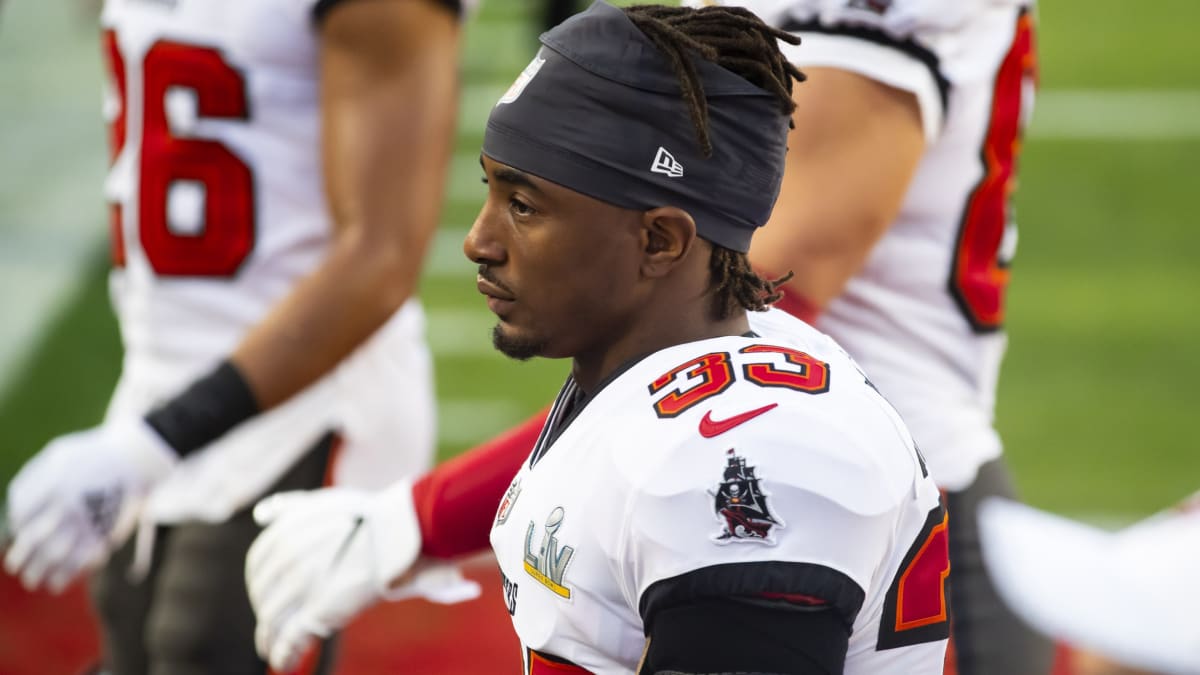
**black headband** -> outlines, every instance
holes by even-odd
[[[788,122],[776,95],[721,67],[697,57],[693,61],[707,97],[712,156],[705,158],[669,59],[618,9],[598,0],[586,12],[580,13],[540,37],[544,47],[490,113],[482,153],[497,161],[616,206],[640,210],[672,205],[687,210],[695,220],[700,236],[734,251],[747,252],[753,231],[766,222],[778,195],[783,170]]]

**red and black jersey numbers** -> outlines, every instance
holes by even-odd
[[[799,351],[787,348],[767,345],[752,345],[739,351],[744,354],[759,353],[776,353],[783,354],[791,369],[780,369],[769,363],[749,363],[742,366],[745,378],[761,386],[768,387],[782,387],[813,394],[825,393],[829,388],[829,368],[827,364]]]
[[[658,394],[673,384],[682,372],[687,380],[655,401],[654,408],[659,417],[668,418],[677,416],[705,400],[722,393],[734,383],[736,375],[729,352],[711,352],[675,367],[655,379],[648,387],[651,395]],[[830,368],[828,364],[800,351],[772,345],[752,345],[739,350],[739,354],[783,354],[786,366],[780,368],[770,362],[750,362],[743,365],[741,371],[744,379],[764,387],[781,387],[812,394],[824,393],[829,390]],[[696,379],[700,382],[688,384]]]
[[[1015,171],[1024,120],[1022,98],[1028,94],[1036,75],[1036,58],[1032,15],[1023,10],[1019,17],[1013,42],[997,73],[993,95],[991,116],[981,152],[984,175],[971,193],[964,210],[950,272],[949,290],[975,332],[988,332],[1000,329],[1004,318],[1004,298],[1010,275],[1008,266],[1015,246],[1015,230],[1010,211],[1010,201],[1015,188]]]
[[[252,171],[236,154],[219,142],[174,134],[168,119],[167,102],[175,90],[191,92],[197,119],[249,119],[249,106],[244,75],[227,63],[217,49],[160,40],[147,51],[142,62],[143,102],[137,174],[139,180],[137,205],[139,242],[151,267],[160,276],[233,276],[254,248],[255,230],[254,184]],[[113,30],[103,35],[103,49],[120,106],[110,120],[110,145],[114,162],[128,139],[127,70]],[[196,222],[173,226],[167,210],[171,193],[196,203]],[[114,265],[126,263],[119,205],[111,208]]]
[[[882,650],[948,639],[950,628],[948,603],[950,563],[949,559],[948,514],[941,503],[929,513],[923,528],[906,554],[884,600],[877,649]]]
[[[125,62],[116,41],[116,34],[112,30],[103,32],[101,45],[105,64],[109,73],[115,97],[115,105],[106,107],[105,114],[109,129],[110,163],[115,163],[125,143],[127,128],[127,98]],[[117,204],[110,204],[110,236],[113,265],[120,267],[125,265],[125,254],[121,224],[121,207]]]
[[[689,381],[700,377],[700,382],[684,388],[676,388],[654,402],[654,407],[659,417],[674,417],[703,401],[724,392],[734,383],[734,372],[729,361],[729,354],[725,352],[714,352],[702,356],[675,367],[654,380],[649,386],[650,394],[655,394],[672,384],[679,373],[684,372]]]

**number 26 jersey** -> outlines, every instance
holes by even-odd
[[[316,0],[107,0],[102,13],[103,48],[109,75],[104,108],[110,131],[112,166],[104,191],[110,207],[114,261],[114,298],[128,352],[166,365],[227,354],[254,323],[320,261],[332,236],[320,167],[317,47],[313,9]]]
[[[110,417],[138,415],[178,392],[233,351],[247,333],[322,262],[332,242],[333,226],[325,196],[322,164],[318,12],[335,4],[327,0],[106,0],[101,15],[103,52],[108,72],[103,109],[110,133],[111,167],[104,188],[110,211],[114,266],[109,282],[125,348],[122,376],[108,411]],[[420,304],[411,300],[336,369],[286,403],[240,426],[201,452],[191,456],[152,494],[147,509],[153,521],[221,520],[256,498],[327,431],[337,429],[345,442],[333,475],[338,483],[374,486],[428,466],[432,452],[433,423],[431,371]]]

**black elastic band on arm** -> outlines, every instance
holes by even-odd
[[[313,7],[312,12],[312,18],[315,23],[320,23],[327,15],[332,8],[347,0],[318,0]],[[461,16],[462,12],[462,3],[458,0],[427,0],[450,9],[457,16]]]
[[[803,22],[792,19],[784,23],[780,29],[793,33],[801,33],[806,32],[851,37],[894,48],[921,62],[929,71],[937,86],[942,110],[945,115],[948,105],[949,82],[940,69],[940,59],[933,51],[909,38],[902,40],[893,37],[883,31],[862,26],[836,25],[827,25],[815,20]]]
[[[672,608],[658,613],[649,631],[649,643],[642,672],[654,675],[670,673],[702,674],[717,673],[745,673],[781,675],[829,675],[843,672],[850,633],[832,607],[803,607],[786,603],[745,602],[738,598],[723,598]]]
[[[769,597],[792,598],[804,603],[806,597],[834,609],[833,614],[849,629],[854,623],[865,599],[864,590],[844,573],[819,564],[781,561],[758,561],[713,565],[654,582],[643,592],[639,602],[639,612],[646,627],[653,626],[657,613],[673,607],[691,605],[698,602],[730,597],[753,598]]]
[[[148,414],[145,419],[182,458],[207,445],[260,411],[258,403],[244,378],[232,363],[226,360],[209,374],[195,381],[184,391]]]

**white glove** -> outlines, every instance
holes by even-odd
[[[149,490],[171,470],[179,457],[142,418],[128,418],[54,439],[23,467],[8,487],[7,503],[9,526],[14,538],[3,563],[7,573],[20,576],[22,584],[31,591],[45,584],[51,592],[59,593],[80,572],[103,563],[114,548],[123,543],[135,527],[142,502]]]
[[[329,637],[362,611],[380,600],[396,600],[418,596],[442,603],[458,602],[478,596],[478,585],[463,579],[456,568],[443,565],[414,569],[421,545],[420,532],[411,493],[411,481],[404,480],[378,493],[345,488],[331,488],[307,492],[280,493],[260,501],[253,513],[258,523],[267,527],[251,546],[247,556],[246,579],[249,596],[257,618],[256,645],[259,654],[277,671],[289,671],[318,640]]]

